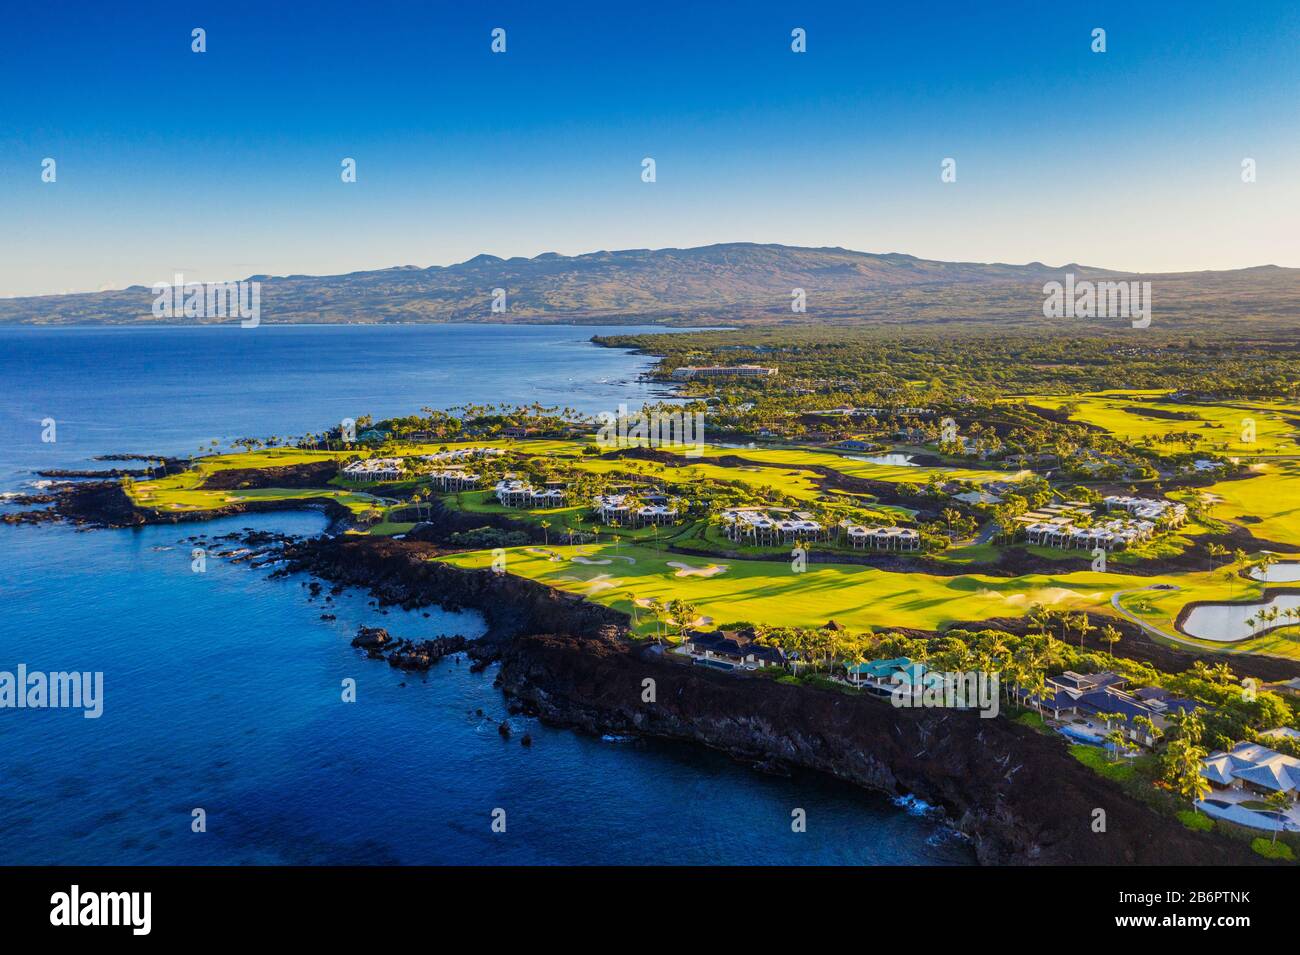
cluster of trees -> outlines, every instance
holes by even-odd
[[[815,327],[750,327],[735,331],[704,331],[670,335],[615,335],[596,338],[599,343],[640,349],[664,357],[660,371],[666,376],[681,365],[758,363],[779,366],[778,378],[727,383],[727,391],[755,396],[796,382],[830,401],[823,408],[860,402],[870,406],[923,406],[929,400],[968,400],[1012,394],[1066,394],[1125,388],[1185,390],[1226,397],[1300,397],[1300,379],[1295,375],[1296,343],[1251,339],[1149,334],[1141,347],[1118,345],[1112,337],[1008,333],[1004,328],[995,334],[901,333],[839,325]]]

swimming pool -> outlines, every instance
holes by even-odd
[[[1113,749],[1113,744],[1105,743],[1096,736],[1084,732],[1069,725],[1064,725],[1058,728],[1058,732],[1075,742],[1107,749]]]

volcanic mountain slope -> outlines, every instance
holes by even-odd
[[[677,324],[804,322],[860,323],[878,325],[991,324],[1036,322],[1042,319],[1043,284],[1073,273],[1078,279],[1123,278],[1122,273],[1071,264],[1053,268],[1038,262],[1020,265],[933,261],[902,254],[874,254],[841,249],[736,243],[685,249],[601,251],[571,257],[553,253],[506,259],[484,254],[453,266],[406,266],[332,276],[249,276],[261,284],[261,319],[266,322],[303,323],[454,322],[670,322]],[[1292,327],[1300,316],[1300,270],[1264,266],[1247,270],[1140,276],[1152,283],[1156,316],[1196,326],[1236,319]],[[154,289],[144,285],[99,293],[0,299],[0,324],[120,324],[230,321],[222,318],[158,319],[153,314]],[[794,313],[790,302],[795,288],[805,291],[808,310]],[[492,311],[494,289],[505,290],[506,312]]]

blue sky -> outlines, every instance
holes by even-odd
[[[195,280],[452,263],[484,251],[505,256],[747,240],[903,252],[936,259],[1069,262],[1154,271],[1300,263],[1300,7],[1291,3],[916,3],[448,3],[70,3],[9,5],[0,37],[0,296],[86,290],[168,280],[177,270]],[[792,28],[807,29],[808,53],[790,52]],[[193,27],[207,29],[207,53],[189,51]],[[507,53],[490,52],[492,28],[507,30]],[[1107,52],[1090,51],[1092,28],[1106,28]],[[357,183],[339,180],[344,157],[357,160]],[[940,182],[940,162],[957,160],[957,182]],[[657,182],[641,182],[641,159],[656,159]],[[57,182],[40,181],[45,156],[57,160]],[[1256,160],[1258,181],[1241,182],[1241,161]]]

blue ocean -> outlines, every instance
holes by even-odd
[[[0,527],[0,671],[103,671],[103,715],[87,720],[78,710],[0,709],[0,864],[970,864],[970,849],[930,814],[816,775],[765,777],[718,754],[679,744],[594,738],[508,714],[491,669],[473,675],[466,661],[444,660],[424,676],[401,673],[349,647],[358,624],[379,625],[408,638],[483,631],[476,614],[380,612],[363,592],[344,592],[327,605],[297,578],[267,580],[267,572],[213,558],[204,574],[190,573],[187,535],[259,527],[306,535],[324,529],[322,515],[296,512],[136,530],[79,531],[63,526]],[[318,430],[349,416],[402,414],[463,403],[542,403],[596,412],[657,396],[656,386],[639,380],[648,358],[589,344],[594,327],[432,326],[0,329],[0,491],[28,491],[40,468],[92,467],[96,455],[119,452],[190,453],[211,441]],[[793,808],[807,811],[807,832],[790,831]],[[55,419],[57,441],[42,442],[43,420]],[[505,810],[506,832],[492,832],[493,811]],[[341,685],[356,682],[356,702],[343,702]],[[194,810],[202,810],[207,831],[193,832]],[[502,719],[516,731],[508,741],[497,730]]]

